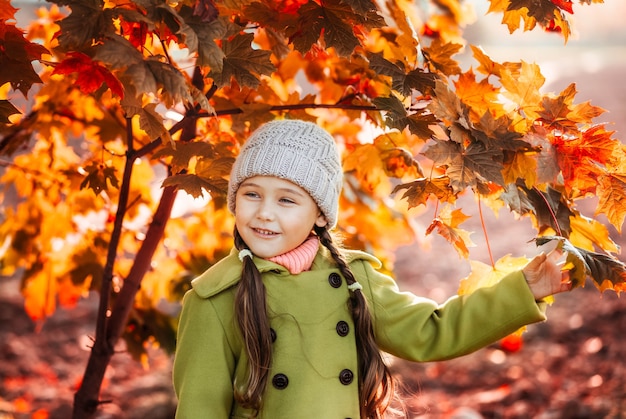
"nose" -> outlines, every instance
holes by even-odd
[[[264,221],[270,221],[274,219],[274,211],[271,204],[265,201],[259,205],[256,215],[257,218]]]

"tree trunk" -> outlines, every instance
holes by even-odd
[[[106,338],[94,342],[80,388],[75,394],[73,410],[73,419],[91,419],[97,411],[99,405],[108,401],[99,399],[101,386],[107,367],[114,353],[116,343],[122,335],[136,294],[140,287],[141,281],[148,270],[154,253],[163,236],[166,224],[169,219],[176,194],[176,187],[168,187],[163,189],[163,194],[160,201],[143,243],[137,254],[135,261],[112,310],[111,315],[107,322]]]

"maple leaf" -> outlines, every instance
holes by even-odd
[[[39,76],[33,68],[31,62],[36,60],[40,60],[42,55],[49,53],[47,49],[41,45],[32,43],[25,39],[22,32],[13,25],[0,20],[0,64],[0,86],[8,82],[14,90],[19,90],[25,97],[33,84],[42,82]]]
[[[524,193],[526,205],[529,201],[531,205],[524,208],[524,212],[520,212],[521,215],[529,211],[535,214],[536,227],[540,233],[547,231],[553,231],[560,235],[567,236],[571,232],[570,217],[575,214],[569,207],[562,194],[554,188],[548,187],[545,192],[535,188],[526,188],[523,182],[518,181],[517,188]]]
[[[142,63],[143,57],[141,53],[134,47],[132,43],[122,36],[114,35],[101,44],[95,47],[94,60],[100,61],[105,63],[113,69],[121,69]]]
[[[97,246],[96,243],[95,249],[90,247],[77,250],[72,256],[72,263],[73,265],[69,271],[69,276],[73,285],[81,285],[86,283],[86,281],[90,280],[90,284],[89,289],[98,290],[102,282],[102,278],[104,269],[102,262],[102,252],[106,248],[103,246]]]
[[[444,43],[440,38],[435,38],[429,47],[422,48],[425,57],[430,65],[445,75],[449,76],[461,73],[461,69],[457,61],[452,59],[452,55],[458,53],[462,47],[462,45],[454,43]]]
[[[503,176],[505,184],[514,184],[518,179],[522,180],[527,188],[529,188],[535,185],[537,178],[536,170],[537,168],[537,161],[534,156],[524,152],[517,152],[513,153],[510,161],[505,162],[503,170]]]
[[[209,156],[213,154],[213,147],[208,143],[201,141],[194,141],[192,142],[178,142],[175,147],[163,147],[154,154],[153,158],[171,157],[170,165],[171,165],[173,173],[179,173],[180,171],[188,169],[189,163],[191,159],[197,156]]]
[[[469,107],[469,109],[479,117],[482,115],[489,115],[493,118],[493,114],[500,116],[505,114],[504,108],[498,99],[499,91],[496,87],[489,83],[488,79],[483,79],[477,83],[474,72],[470,70],[461,74],[455,84],[455,93],[449,92],[448,95],[455,96],[463,103]],[[454,106],[460,115],[460,106],[456,100],[452,98]]]
[[[390,128],[395,128],[401,131],[408,127],[411,132],[420,138],[426,140],[435,134],[430,127],[438,122],[435,116],[427,112],[416,113],[409,115],[401,101],[396,96],[378,97],[372,101],[381,110],[386,111],[385,120],[385,125]]]
[[[229,24],[224,18],[219,18],[211,20],[207,22],[200,16],[195,15],[195,11],[188,7],[183,7],[180,12],[181,17],[187,26],[181,27],[181,31],[185,37],[185,42],[191,52],[198,52],[198,65],[209,67],[213,72],[220,73],[223,71],[224,53],[216,41],[221,39],[227,35],[227,28]]]
[[[529,64],[522,61],[519,75],[505,69],[501,73],[501,80],[502,86],[505,90],[504,95],[516,103],[523,112],[525,117],[531,120],[537,119],[542,97],[539,90],[545,82],[545,77],[541,74],[539,66],[535,64]]]
[[[13,106],[9,101],[5,100],[0,100],[0,123],[5,124],[9,124],[10,122],[9,117],[10,115],[17,114],[21,113],[18,109]]]
[[[57,38],[62,51],[78,51],[83,50],[91,46],[94,40],[98,40],[105,34],[115,35],[115,27],[113,21],[113,17],[115,13],[111,9],[103,10],[103,0],[50,0],[58,5],[67,6],[71,9],[71,14],[58,22],[60,30]]]
[[[0,21],[5,21],[9,20],[14,19],[15,15],[15,14],[19,9],[14,8],[11,4],[9,0],[0,0]]]
[[[25,278],[28,278],[22,291],[25,300],[24,304],[24,308],[29,317],[36,322],[40,322],[53,314],[56,308],[56,293],[57,281],[51,280],[49,272],[41,267],[36,268],[32,268],[24,274]]]
[[[568,238],[571,243],[576,246],[588,250],[594,250],[596,247],[607,252],[619,252],[619,247],[610,237],[608,229],[599,221],[584,216],[577,211],[574,211],[573,216],[570,217],[570,222],[571,232]]]
[[[193,197],[196,198],[202,197],[205,191],[212,193],[218,192],[224,195],[227,188],[228,182],[222,179],[221,182],[215,182],[194,174],[178,174],[176,175],[170,176],[163,181],[162,187],[168,187],[175,186],[182,190],[183,190]]]
[[[269,59],[271,52],[267,51],[253,49],[251,45],[253,38],[252,34],[237,35],[228,42],[222,44],[222,48],[224,53],[223,64],[223,69],[221,72],[211,71],[209,75],[219,87],[230,84],[231,78],[235,79],[240,85],[255,88],[260,84],[259,76],[271,74],[276,69]]]
[[[64,60],[56,65],[52,74],[61,74],[65,75],[77,73],[76,84],[84,94],[88,94],[92,93],[100,89],[105,83],[113,93],[120,97],[124,95],[123,87],[117,78],[105,67],[99,63],[94,61],[88,56],[80,52],[70,52]]]
[[[573,14],[573,4],[572,0],[549,0],[559,8],[566,11],[571,14]]]
[[[407,73],[401,62],[393,63],[387,60],[380,54],[368,54],[369,63],[369,67],[378,74],[389,76],[392,78],[392,88],[400,93],[404,96],[410,96],[414,90],[424,93],[430,93],[434,88],[437,75],[433,73],[429,73],[419,68],[411,70]]]
[[[461,191],[468,187],[475,186],[481,181],[486,181],[493,182],[504,187],[504,181],[502,173],[502,151],[487,149],[483,144],[476,142],[472,142],[466,147],[453,141],[445,140],[435,140],[434,144],[431,145],[422,153],[427,157],[437,164],[446,167],[446,173],[450,178],[451,185],[456,193]]]
[[[223,179],[228,177],[231,171],[232,166],[234,162],[234,158],[230,157],[221,157],[215,158],[212,156],[209,157],[205,154],[199,157],[195,169],[196,174],[208,179],[217,179],[221,178]],[[227,187],[220,190],[226,191]]]
[[[448,125],[462,118],[465,114],[465,110],[463,105],[458,96],[450,89],[446,83],[438,79],[435,84],[434,96],[428,108],[436,117],[444,121]]]
[[[87,172],[87,174],[81,183],[79,188],[89,188],[93,190],[96,195],[98,195],[103,191],[107,191],[110,183],[111,187],[117,188],[119,187],[117,178],[115,174],[115,168],[103,164],[101,163],[93,162],[83,169]]]
[[[354,24],[367,24],[371,26],[381,26],[382,21],[372,9],[371,5],[361,6],[369,11],[365,14],[355,13],[351,6],[339,0],[330,0],[319,4],[315,2],[307,2],[298,9],[297,18],[287,28],[286,33],[296,50],[306,54],[322,35],[326,48],[334,48],[340,56],[349,56],[360,43],[353,30]]]
[[[163,143],[168,143],[172,141],[169,131],[163,124],[163,118],[156,110],[156,104],[152,103],[147,105],[144,107],[139,109],[137,114],[139,115],[140,128],[147,134],[149,139],[153,140],[160,137]]]
[[[621,233],[626,213],[626,173],[621,173],[610,171],[598,176],[598,185],[597,194],[599,198],[596,214],[605,214],[612,225]]]
[[[618,293],[626,289],[626,265],[610,254],[593,252],[574,246],[570,241],[563,237],[557,236],[544,236],[535,239],[536,243],[540,246],[551,241],[558,240],[557,248],[567,253],[566,262],[567,266],[571,267],[570,272],[570,279],[572,283],[572,287],[583,287],[587,277],[591,277],[596,287],[602,292],[608,289],[612,289]]]
[[[378,148],[373,144],[363,144],[359,145],[346,156],[343,163],[343,167],[346,172],[355,171],[355,175],[368,191],[374,191],[385,179],[384,172]]]
[[[550,183],[554,183],[560,175],[560,168],[558,164],[558,158],[555,147],[546,139],[550,134],[540,127],[536,126],[533,130],[526,134],[523,139],[534,148],[534,150],[539,152],[536,156],[537,166],[537,184]]]
[[[539,118],[536,120],[545,123],[547,129],[559,130],[565,132],[574,132],[578,130],[577,124],[575,121],[571,121],[568,117],[571,111],[565,100],[567,99],[562,96],[558,96],[557,98],[544,97],[541,104],[542,109],[538,112]]]
[[[597,178],[606,171],[602,168],[612,157],[622,144],[611,138],[612,132],[605,130],[603,125],[596,125],[578,133],[576,137],[555,136],[551,141],[556,153],[558,164],[562,172],[564,185],[570,194],[574,197],[594,192],[597,184]]]
[[[557,7],[552,0],[510,0],[506,11],[513,11],[525,8],[529,16],[535,19],[539,22],[545,25],[554,16],[554,12]]]
[[[528,263],[529,259],[525,257],[513,257],[510,255],[506,255],[496,261],[495,266],[488,265],[482,262],[470,260],[471,272],[468,276],[460,281],[458,292],[459,295],[468,295],[480,288],[489,287],[496,284],[507,275],[513,272],[518,271]]]
[[[405,190],[401,198],[407,200],[409,209],[426,203],[431,195],[435,196],[439,202],[454,202],[456,198],[450,185],[450,179],[446,176],[431,178],[420,178],[410,182],[397,185],[393,190],[392,194]]]
[[[468,247],[473,247],[474,245],[470,238],[470,233],[462,229],[458,228],[461,223],[465,221],[470,217],[462,213],[461,209],[451,210],[449,206],[445,206],[440,212],[436,218],[430,224],[425,233],[427,235],[431,234],[434,229],[437,229],[438,234],[450,242],[461,257],[466,258],[469,256],[469,252]]]
[[[506,62],[500,63],[495,62],[479,47],[471,45],[472,52],[474,57],[480,64],[476,70],[488,76],[493,75],[500,78],[503,70],[507,70],[512,74],[518,74],[521,67],[521,63]]]

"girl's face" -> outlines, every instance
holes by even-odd
[[[235,223],[239,233],[254,255],[265,259],[280,255],[294,249],[304,242],[315,225],[323,227],[328,223],[315,202],[305,190],[290,181],[271,176],[254,176],[243,181],[236,193],[235,206]]]

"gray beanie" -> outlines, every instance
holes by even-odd
[[[307,191],[316,203],[326,218],[329,230],[336,225],[338,214],[338,202],[343,180],[343,173],[340,158],[334,140],[328,132],[313,123],[296,120],[275,120],[265,124],[254,131],[244,145],[232,168],[229,181],[228,200],[229,209],[234,215],[236,193],[241,183],[248,178],[255,176],[273,176],[290,181]]]

